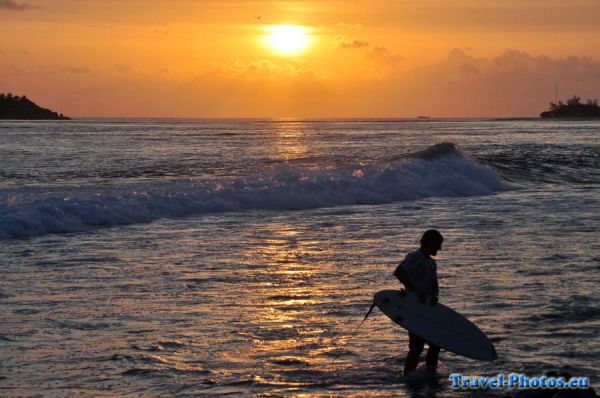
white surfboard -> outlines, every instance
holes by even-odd
[[[440,303],[433,306],[421,303],[415,293],[395,290],[384,290],[375,294],[374,303],[381,311],[395,322],[429,342],[454,353],[470,358],[482,360],[495,360],[497,356],[494,346],[484,333],[474,324],[459,313]]]

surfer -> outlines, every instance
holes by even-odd
[[[435,256],[441,248],[443,240],[441,233],[434,229],[426,230],[420,241],[420,248],[408,254],[395,270],[394,274],[407,290],[415,292],[422,303],[429,302],[433,307],[438,301],[438,294],[437,265],[435,261],[431,256]],[[424,348],[426,341],[422,338],[409,331],[409,351],[405,360],[404,369],[404,374],[407,374],[416,369],[419,358]],[[426,356],[426,366],[427,370],[436,371],[440,348],[430,343]]]

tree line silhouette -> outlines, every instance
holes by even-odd
[[[600,117],[600,107],[597,99],[592,100],[588,99],[585,104],[581,102],[581,98],[577,96],[573,96],[564,103],[560,101],[557,103],[551,102],[549,110],[541,113],[540,116],[544,118],[573,117]]]
[[[26,97],[25,95],[21,96],[15,95],[11,93],[5,94],[0,92],[0,119],[15,119],[38,120],[71,120],[60,113],[54,112],[48,109],[43,108],[37,105]]]

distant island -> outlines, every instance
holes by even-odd
[[[580,97],[574,96],[572,98],[568,99],[566,104],[561,101],[557,103],[550,103],[550,110],[540,113],[540,117],[545,118],[600,118],[600,107],[598,104],[598,100],[590,100],[588,99],[586,103],[581,103]]]
[[[42,120],[71,120],[69,118],[45,108],[40,107],[30,100],[25,96],[17,96],[10,93],[6,94],[0,93],[0,119]]]

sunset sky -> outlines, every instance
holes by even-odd
[[[39,104],[70,116],[198,117],[408,117],[423,115],[438,117],[537,116],[555,96],[555,83],[562,99],[576,94],[584,98],[600,98],[600,0],[447,0],[281,1],[259,0],[0,0],[0,91],[27,96]]]

